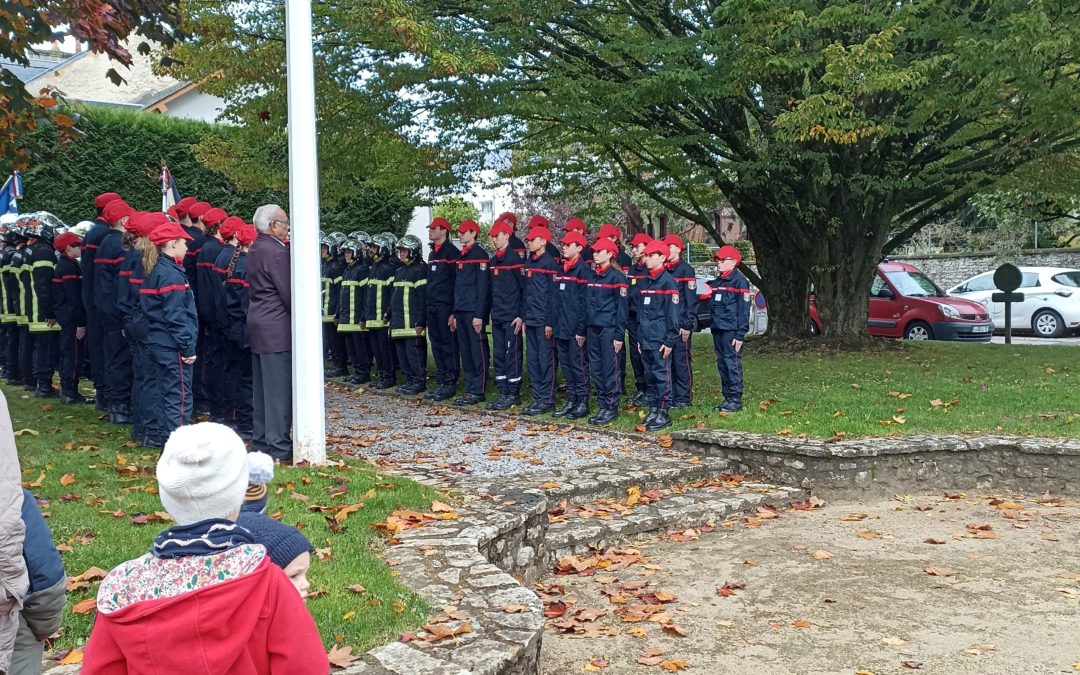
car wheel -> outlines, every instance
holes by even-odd
[[[927,323],[920,321],[914,321],[907,326],[904,335],[905,339],[914,340],[930,340],[934,339],[933,331]]]
[[[1032,322],[1032,327],[1037,336],[1044,338],[1057,338],[1062,336],[1065,332],[1064,322],[1059,314],[1052,310],[1041,310],[1034,315]]]

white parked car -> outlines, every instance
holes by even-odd
[[[1039,337],[1060,337],[1080,328],[1080,270],[1064,268],[1040,267],[1019,267],[1024,277],[1021,286],[1017,291],[1024,294],[1025,298],[1023,302],[1013,304],[1012,311],[1013,329],[1031,330]],[[971,278],[949,289],[948,294],[976,301],[988,308],[996,329],[1004,329],[1004,303],[993,302],[990,296],[998,291],[994,283],[992,271]]]

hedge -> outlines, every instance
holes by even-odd
[[[203,166],[196,158],[192,147],[206,135],[228,135],[228,127],[198,121],[168,117],[157,113],[96,106],[75,108],[77,138],[65,144],[60,144],[56,127],[47,123],[34,132],[37,147],[42,148],[24,175],[25,199],[19,204],[22,211],[48,210],[71,224],[94,217],[93,198],[106,191],[119,192],[135,209],[159,210],[161,198],[159,176],[162,163],[169,167],[180,194],[196,196],[249,221],[258,206],[268,203],[288,204],[287,194],[272,190],[242,190],[226,176]],[[412,199],[387,191],[358,189],[358,195],[321,209],[322,228],[326,231],[363,229],[374,233],[388,230],[403,235],[412,214]]]

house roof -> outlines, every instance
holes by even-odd
[[[30,49],[26,55],[30,65],[25,65],[6,58],[0,58],[0,66],[10,71],[21,81],[25,84],[29,84],[68,63],[84,57],[88,52],[84,51],[74,54],[70,54],[59,52]]]

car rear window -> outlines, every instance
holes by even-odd
[[[1039,278],[1037,273],[1029,272],[1023,272],[1021,287],[1031,288],[1040,286]]]
[[[1051,277],[1053,281],[1065,286],[1080,287],[1080,271],[1070,271],[1068,272],[1058,273]]]

